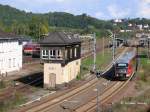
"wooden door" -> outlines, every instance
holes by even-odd
[[[49,87],[51,88],[55,88],[56,84],[56,74],[52,73],[50,74],[49,75]]]

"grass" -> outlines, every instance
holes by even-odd
[[[141,57],[139,70],[137,74],[137,80],[138,78],[137,83],[137,89],[141,90],[142,89],[143,89],[148,86],[150,85],[150,67],[149,69],[150,65],[150,60],[147,58],[142,58]]]
[[[0,82],[0,89],[2,89],[6,87],[6,85],[4,81],[2,79]]]
[[[112,59],[112,57],[110,49],[106,49],[108,50],[105,50],[104,54],[101,52],[98,53],[96,57],[96,68],[97,70],[101,70],[105,68],[104,67],[108,64],[109,64],[109,63]],[[82,79],[86,73],[87,74],[91,69],[92,71],[93,63],[93,57],[92,56],[85,59],[83,59],[81,65],[81,69],[80,73],[77,77],[78,80]]]
[[[143,94],[142,95],[135,97],[130,98],[132,97],[130,97],[126,98],[121,101],[121,103],[116,103],[118,104],[113,105],[113,112],[148,112],[148,111],[150,108],[150,107],[147,106],[150,104],[150,93],[149,95],[150,91],[150,90],[148,90]],[[139,105],[135,103],[140,103]]]
[[[139,69],[136,75],[137,75],[136,78],[137,79],[136,82],[136,88],[139,93],[140,93],[139,96],[127,98],[123,99],[122,102],[134,102],[147,103],[148,105],[127,105],[122,104],[118,103],[113,106],[113,111],[116,112],[150,112],[150,106],[149,107],[147,106],[150,105],[150,64],[150,60],[147,58],[141,58],[140,60],[140,64]]]
[[[12,81],[0,80],[0,91],[1,93],[4,89],[14,85],[14,82]]]
[[[6,100],[0,102],[0,112],[5,112],[9,111],[14,108],[24,103],[26,100],[23,96],[22,94],[16,92],[10,99]]]

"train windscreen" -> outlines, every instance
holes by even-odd
[[[127,71],[128,64],[126,63],[117,63],[116,66],[116,73],[123,74],[125,74]]]
[[[117,67],[126,67],[129,66],[125,63],[119,63],[118,62]]]

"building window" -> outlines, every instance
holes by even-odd
[[[13,58],[13,67],[15,67],[15,58]]]
[[[74,57],[77,57],[77,48],[75,48],[74,51]]]
[[[10,69],[11,67],[11,59],[9,59],[9,65],[8,63]]]
[[[56,50],[53,50],[53,56],[56,57]]]
[[[42,58],[44,59],[48,59],[48,50],[42,50]]]
[[[68,52],[69,51],[65,50],[65,59],[68,59]]]
[[[57,51],[53,50],[49,50],[49,58],[51,59],[57,57],[55,55],[56,53],[55,52]]]
[[[70,49],[70,58],[72,58],[72,49]]]
[[[1,61],[1,69],[3,69],[3,58]]]
[[[0,60],[0,69],[2,69],[2,60]]]
[[[49,58],[52,59],[58,59],[62,58],[61,51],[62,50],[49,50]]]
[[[59,59],[60,56],[60,50],[57,50],[57,55]]]

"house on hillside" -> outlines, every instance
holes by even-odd
[[[9,72],[19,70],[22,68],[22,44],[19,40],[18,38],[20,38],[14,34],[10,33],[6,33],[0,30],[0,75],[7,74]]]
[[[76,78],[76,76],[80,73],[81,57],[81,41],[78,35],[74,35],[69,33],[61,32],[54,32],[52,33],[51,33],[42,40],[40,42],[41,56],[41,60],[43,64],[44,62],[44,87],[47,88],[52,88],[59,84],[67,83],[72,80]]]

